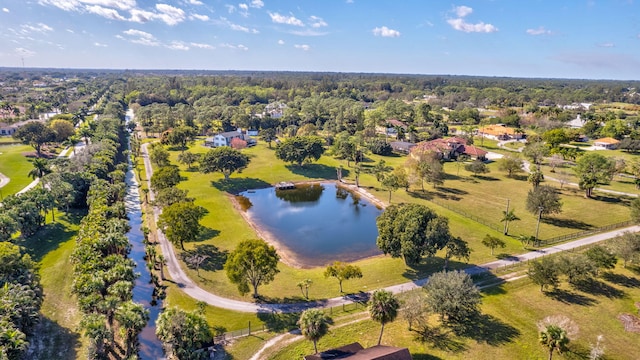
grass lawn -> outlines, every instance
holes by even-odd
[[[1,189],[3,196],[14,194],[21,190],[33,180],[28,175],[29,172],[33,167],[28,158],[22,154],[33,152],[33,147],[26,145],[4,145],[0,147],[0,172],[10,178],[10,182]]]
[[[354,183],[354,175],[346,163],[324,155],[319,162],[300,167],[288,165],[277,159],[265,143],[261,143],[254,147],[243,150],[251,159],[249,167],[239,174],[233,174],[230,181],[224,182],[221,174],[204,174],[181,167],[184,180],[178,187],[189,191],[188,196],[195,198],[196,204],[210,210],[201,222],[207,231],[198,241],[184,244],[188,251],[196,251],[203,246],[208,246],[213,255],[198,276],[195,270],[182,265],[187,273],[204,288],[226,297],[251,300],[250,295],[240,296],[234,284],[230,284],[222,268],[226,254],[242,240],[255,238],[256,234],[249,224],[242,220],[229,198],[234,191],[268,186],[279,181],[299,181],[317,179],[335,179],[335,166],[344,166],[343,177],[348,182]],[[509,237],[436,204],[428,199],[434,199],[440,204],[469,212],[500,228],[501,212],[505,209],[507,196],[511,199],[511,207],[522,220],[511,223],[510,235],[531,234],[535,232],[536,216],[524,211],[524,200],[530,187],[526,181],[509,179],[497,170],[497,164],[491,164],[492,173],[481,179],[472,178],[463,168],[457,176],[456,163],[446,163],[446,170],[449,176],[443,187],[434,190],[425,184],[426,193],[414,188],[409,192],[398,190],[392,194],[392,203],[413,202],[425,204],[450,219],[452,233],[468,241],[473,250],[470,263],[480,263],[495,260],[489,249],[479,244],[486,233],[506,239],[507,248],[498,250],[496,255],[517,254],[525,251],[516,237]],[[540,236],[544,238],[580,231],[584,228],[601,226],[629,219],[628,210],[619,199],[613,198],[609,201],[587,200],[582,198],[581,193],[566,189],[563,193],[564,212],[541,225]],[[380,256],[355,262],[363,270],[364,278],[344,282],[346,292],[366,291],[423,277],[442,268],[441,259],[431,259],[414,268],[408,267],[399,259]],[[272,283],[259,289],[266,300],[290,302],[303,300],[297,282],[308,278],[313,281],[310,291],[310,298],[317,299],[339,296],[337,281],[323,278],[324,268],[296,269],[280,263],[280,272]],[[389,193],[381,190],[373,175],[365,172],[382,158],[391,167],[401,166],[407,159],[403,156],[382,157],[371,155],[360,178],[361,185],[387,203]],[[595,203],[609,215],[604,219],[593,212],[584,212]],[[209,149],[198,142],[189,151],[203,153]],[[174,164],[180,151],[171,151],[171,159]],[[454,262],[453,266],[460,267],[465,265]]]
[[[42,317],[41,329],[39,327],[40,336],[36,335],[37,350],[32,358],[43,359],[72,359],[85,358],[87,345],[78,331],[78,326],[82,315],[77,308],[77,298],[71,293],[72,277],[73,270],[69,258],[75,246],[75,236],[79,227],[80,214],[66,214],[58,213],[56,217],[57,222],[48,224],[20,245],[27,248],[34,260],[39,264],[41,280],[44,291],[44,302],[41,309]]]
[[[432,317],[429,322],[434,328],[431,336],[425,339],[416,332],[408,330],[407,323],[400,318],[386,326],[382,343],[409,348],[415,360],[430,359],[537,359],[546,358],[547,352],[538,342],[536,323],[547,316],[561,314],[566,315],[579,326],[578,338],[571,340],[569,352],[553,358],[578,359],[587,359],[590,349],[590,344],[595,343],[597,335],[603,335],[607,359],[637,359],[640,353],[635,345],[640,339],[638,334],[626,332],[617,317],[621,313],[638,313],[632,302],[640,297],[639,267],[632,270],[619,267],[599,280],[587,292],[575,289],[564,283],[557,292],[547,295],[541,293],[538,286],[525,279],[490,288],[483,292],[482,318],[467,335],[459,336],[437,325],[437,317]],[[366,347],[376,345],[380,324],[368,320],[334,329],[318,343],[319,350],[323,350],[357,341]],[[306,339],[284,347],[270,359],[276,360],[295,359],[313,353],[312,343]]]

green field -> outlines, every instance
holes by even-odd
[[[33,152],[33,148],[27,145],[4,145],[0,147],[0,173],[1,173],[10,178],[10,182],[1,190],[3,196],[14,194],[22,189],[31,182],[34,180],[27,176],[32,167],[30,160],[23,154]]]
[[[578,337],[570,342],[570,351],[553,358],[576,359],[588,359],[590,344],[594,344],[598,335],[604,335],[605,354],[607,359],[637,359],[640,353],[636,345],[640,340],[640,334],[626,332],[617,317],[621,313],[638,313],[632,303],[640,297],[639,268],[625,269],[619,267],[597,280],[589,291],[577,290],[564,283],[554,294],[546,295],[540,292],[538,286],[524,279],[483,290],[482,319],[475,324],[467,334],[460,336],[438,325],[437,317],[431,317],[432,335],[425,338],[414,331],[409,331],[407,324],[401,317],[384,328],[383,344],[409,348],[414,359],[545,359],[548,353],[538,342],[536,323],[547,316],[562,314],[573,320],[579,327]],[[367,320],[343,327],[334,328],[317,343],[320,351],[357,341],[366,347],[376,345],[380,327],[378,323]],[[280,360],[297,359],[314,352],[311,341],[301,340],[284,347],[275,346],[280,351],[269,359]],[[243,346],[241,341],[237,346]]]
[[[250,296],[240,296],[234,285],[230,284],[222,268],[225,254],[233,250],[240,241],[256,237],[254,230],[242,218],[232,204],[231,194],[238,190],[262,187],[281,181],[298,181],[335,178],[335,167],[342,165],[346,182],[353,182],[355,177],[345,162],[324,155],[319,162],[301,167],[287,165],[275,158],[273,151],[262,143],[255,147],[242,150],[252,158],[248,168],[239,174],[233,174],[229,182],[225,182],[220,174],[204,174],[181,167],[183,176],[186,180],[178,186],[189,191],[189,196],[196,199],[196,204],[210,210],[201,223],[206,228],[205,235],[198,241],[184,244],[188,251],[195,251],[203,245],[212,245],[215,253],[208,265],[211,270],[200,270],[200,276],[183,264],[187,273],[205,289],[227,297],[250,300]],[[435,190],[427,184],[424,193],[417,187],[409,191],[399,190],[392,194],[392,203],[413,202],[425,204],[450,219],[452,233],[468,241],[473,250],[470,263],[482,263],[495,260],[489,249],[479,244],[486,234],[501,237],[507,242],[507,247],[496,254],[502,256],[525,252],[516,235],[534,235],[537,217],[524,211],[524,202],[531,185],[524,180],[510,179],[497,170],[497,163],[490,164],[492,172],[480,178],[473,177],[462,168],[458,174],[457,163],[446,163],[446,170],[449,175],[443,186]],[[540,236],[544,239],[628,220],[629,214],[625,198],[609,197],[598,199],[584,199],[581,192],[574,189],[564,189],[562,193],[563,213],[544,221],[540,227]],[[423,277],[441,268],[443,262],[438,258],[431,259],[416,267],[408,267],[399,259],[381,256],[355,262],[363,269],[364,278],[345,282],[345,292],[366,291]],[[261,287],[260,292],[269,301],[303,301],[300,291],[294,284],[307,278],[313,281],[309,296],[318,299],[339,296],[337,281],[323,278],[323,268],[297,269],[280,263],[280,272],[271,284]],[[511,201],[510,206],[522,220],[511,223],[510,236],[506,237],[499,232],[456,213],[464,211],[500,228],[501,212],[505,209],[507,198]],[[373,175],[362,173],[360,181],[362,186],[380,199],[388,200],[388,193],[381,190]],[[401,166],[407,157],[393,156],[383,158],[391,166]],[[608,214],[606,218],[597,213],[583,210],[596,206]],[[381,157],[372,155],[369,161],[363,164],[365,168],[373,166]],[[198,143],[190,151],[202,153],[209,150]],[[427,199],[429,198],[456,211],[449,210]],[[175,164],[178,151],[172,151],[172,160]],[[465,264],[453,262],[456,268]]]

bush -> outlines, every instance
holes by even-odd
[[[369,149],[372,153],[377,155],[388,156],[392,154],[392,148],[385,140],[381,139],[376,139],[371,143],[368,145]]]

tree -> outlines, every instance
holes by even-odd
[[[246,168],[250,160],[248,156],[232,148],[223,146],[208,151],[200,160],[200,171],[204,173],[217,172],[221,172],[227,181],[233,172],[240,171],[245,168]]]
[[[150,161],[154,164],[160,167],[170,165],[169,158],[169,152],[159,143],[153,143],[150,150],[149,157]]]
[[[392,154],[393,150],[391,146],[383,139],[375,139],[370,143],[368,144],[368,148],[373,154],[385,156],[389,156]]]
[[[476,176],[480,174],[483,174],[491,172],[490,171],[484,162],[480,160],[474,160],[474,161],[470,163],[465,165],[465,170],[471,172]]]
[[[168,166],[163,166],[154,171],[151,177],[150,182],[152,188],[156,193],[164,189],[175,187],[182,179],[178,167],[174,165],[170,165]]]
[[[338,280],[339,284],[340,291],[342,294],[343,290],[342,284],[344,282],[342,281],[357,278],[362,278],[363,275],[361,269],[357,266],[349,264],[344,263],[339,261],[335,261],[332,265],[330,265],[325,269],[324,276],[326,278],[330,277],[334,277]]]
[[[556,351],[560,354],[567,349],[567,345],[570,341],[567,335],[565,330],[555,325],[547,325],[544,329],[540,331],[539,336],[539,341],[541,345],[548,349],[549,353],[548,359],[552,360],[553,353]]]
[[[243,149],[247,147],[247,141],[244,140],[236,137],[237,138],[233,138],[230,143],[230,147],[233,149],[239,150]]]
[[[585,197],[590,198],[592,194],[593,189],[598,185],[608,184],[612,180],[615,173],[615,162],[597,153],[589,152],[589,153],[579,158],[576,163],[574,170],[579,179],[579,185],[580,189],[585,190]]]
[[[188,142],[192,140],[197,135],[196,131],[193,127],[187,126],[178,126],[168,131],[165,140],[166,143],[171,145],[178,146],[182,149],[186,149]]]
[[[404,300],[402,305],[401,312],[402,317],[407,321],[410,332],[412,330],[414,324],[424,325],[424,321],[427,317],[428,313],[425,303],[425,297],[423,292],[411,291]]]
[[[522,154],[526,157],[530,159],[534,164],[540,164],[543,158],[549,154],[549,149],[543,142],[539,141],[540,142],[531,142],[526,145],[523,149]]]
[[[313,282],[311,279],[306,279],[297,283],[297,285],[300,289],[304,297],[307,299],[309,298],[308,296],[309,288]]]
[[[510,178],[517,173],[523,172],[523,161],[519,157],[509,154],[498,160],[499,170],[507,172],[507,176]]]
[[[166,207],[179,202],[193,202],[195,198],[189,198],[187,195],[187,190],[179,189],[175,187],[170,187],[159,190],[156,194],[155,201],[155,205],[163,207]]]
[[[637,259],[640,255],[640,235],[627,231],[622,234],[616,237],[612,243],[612,248],[613,252],[623,260],[623,266],[625,269],[628,262],[632,262]]]
[[[544,176],[542,172],[537,166],[533,165],[532,165],[530,169],[530,173],[528,177],[528,181],[532,184],[534,188],[537,188],[542,181],[544,180]]]
[[[542,138],[551,148],[555,148],[559,145],[565,143],[569,143],[570,139],[565,129],[561,128],[552,129],[547,131],[542,134]]]
[[[483,245],[491,249],[491,254],[493,257],[494,253],[494,249],[498,247],[502,248],[506,248],[506,243],[501,239],[488,234],[483,238],[482,243]]]
[[[318,309],[308,309],[303,311],[298,321],[302,334],[307,339],[312,341],[314,346],[314,350],[316,354],[318,353],[317,344],[318,340],[328,333],[328,328],[332,321],[324,312]]]
[[[509,226],[510,222],[519,220],[521,219],[517,216],[516,216],[513,209],[512,209],[508,211],[502,211],[503,215],[502,219],[500,221],[505,223],[504,231],[504,235],[508,235]]]
[[[382,289],[381,290],[377,290],[373,293],[369,302],[369,312],[372,319],[373,320],[381,324],[381,330],[378,341],[378,345],[380,345],[385,325],[395,320],[398,314],[398,309],[400,308],[400,304],[398,300],[392,292]]]
[[[382,185],[389,193],[389,203],[391,203],[391,198],[392,192],[396,191],[402,185],[401,181],[395,173],[393,173],[386,176],[382,179]]]
[[[570,284],[575,285],[591,279],[596,273],[596,267],[585,254],[576,254],[574,255],[563,255],[558,258],[558,266],[561,273],[567,276],[567,279]]]
[[[439,158],[438,154],[432,151],[414,151],[407,161],[407,165],[416,178],[420,180],[422,189],[424,192],[424,181],[432,183],[434,188],[444,183],[445,174],[442,163]]]
[[[433,256],[439,250],[443,249],[451,237],[447,218],[439,216],[432,210],[422,205],[416,204],[401,204],[388,206],[377,219],[378,235],[376,242],[378,246],[385,254],[389,254],[393,257],[402,257],[407,265],[412,265],[418,264],[423,256]]]
[[[279,271],[277,267],[279,258],[275,248],[267,244],[261,240],[246,240],[239,243],[235,250],[230,253],[224,266],[227,275],[231,282],[237,285],[239,292],[244,295],[249,292],[249,285],[253,286],[253,297],[258,298],[258,287],[263,284],[267,284],[273,280]]]
[[[472,280],[468,274],[460,271],[454,271],[450,272],[439,272],[432,275],[424,286],[427,295],[426,299],[426,303],[429,309],[435,313],[439,314],[442,321],[455,324],[461,324],[478,314],[481,301],[479,289],[474,285]]]
[[[187,151],[178,155],[178,159],[177,157],[178,162],[187,165],[189,170],[191,170],[194,163],[198,162],[200,158],[200,154],[197,154]]]
[[[54,133],[54,141],[59,143],[63,142],[70,137],[75,134],[74,125],[69,121],[62,119],[57,119],[50,122],[49,127]]]
[[[25,144],[31,145],[36,151],[39,158],[41,155],[41,149],[42,145],[55,140],[55,132],[41,122],[35,121],[30,121],[17,129],[13,136],[15,138],[21,140]]]
[[[156,328],[156,334],[163,343],[167,354],[172,354],[178,359],[203,359],[209,356],[206,352],[198,351],[206,344],[211,343],[212,335],[211,329],[204,316],[197,312],[189,312],[173,307],[163,310],[157,319]]]
[[[561,212],[562,206],[558,193],[552,186],[541,185],[528,191],[526,203],[526,210],[533,214],[538,215],[541,217],[548,214],[555,214]]]
[[[36,179],[40,179],[51,172],[51,170],[47,159],[41,158],[37,158],[32,161],[33,168],[29,171],[28,176],[35,180]],[[42,187],[44,188],[44,182],[41,182]]]
[[[303,164],[318,160],[324,152],[324,140],[317,136],[296,136],[289,138],[277,145],[275,154],[277,158],[286,162],[295,163],[299,166],[302,166]]]
[[[265,129],[260,130],[260,136],[262,140],[268,143],[268,146],[271,150],[271,143],[277,139],[276,132],[277,131],[273,128],[269,128]]]
[[[469,247],[467,242],[463,240],[459,237],[451,237],[447,243],[445,247],[445,252],[443,270],[447,270],[449,261],[453,257],[454,257],[460,260],[464,259],[468,262],[469,261],[471,249]]]
[[[180,245],[181,249],[185,251],[184,242],[196,240],[201,233],[202,227],[199,222],[203,218],[207,211],[203,207],[197,206],[189,202],[178,202],[164,208],[159,217],[158,225],[164,232],[168,240],[175,245]]]
[[[600,269],[613,269],[617,263],[617,259],[614,254],[602,246],[596,245],[591,248],[584,253],[590,261],[595,265],[596,269],[596,277],[598,274]]]
[[[559,280],[559,270],[557,264],[552,260],[548,258],[543,258],[542,260],[538,261],[535,260],[529,263],[529,267],[527,274],[533,283],[540,285],[540,291],[543,292],[546,286],[551,286],[554,288],[558,286]]]
[[[0,213],[0,242],[9,241],[14,233],[15,233],[19,230],[18,224],[9,214],[2,212],[4,213]]]
[[[149,318],[148,310],[144,309],[143,305],[131,301],[127,301],[118,307],[115,312],[115,318],[118,322],[120,331],[126,346],[126,356],[131,355],[137,344],[136,337],[146,325]]]

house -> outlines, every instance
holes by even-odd
[[[620,142],[620,141],[610,137],[605,137],[607,138],[602,138],[594,140],[594,147],[597,148],[605,149],[610,150],[617,148],[617,147]]]
[[[376,133],[383,134],[386,136],[393,136],[393,137],[397,136],[398,129],[402,129],[405,133],[408,128],[408,126],[403,122],[399,120],[395,119],[390,119],[386,121],[385,126],[376,126]]]
[[[507,127],[500,124],[494,125],[489,125],[482,127],[478,130],[480,135],[490,139],[501,140],[508,140],[512,139],[519,140],[524,138],[524,134],[521,130]]]
[[[448,160],[455,159],[461,155],[466,155],[473,159],[485,160],[488,152],[472,145],[467,145],[467,141],[465,139],[457,137],[445,138],[447,139],[442,138],[419,143],[411,149],[411,153],[420,152],[435,152],[443,159]]]
[[[317,354],[304,356],[304,360],[344,359],[353,360],[413,360],[407,348],[400,348],[391,346],[377,345],[366,349],[362,347],[362,345],[356,342],[342,347],[325,351]]]
[[[236,129],[238,130],[227,132],[219,133],[209,138],[205,139],[204,145],[210,147],[231,146],[231,143],[234,138],[238,138],[247,142],[247,146],[254,146],[256,143],[256,141],[243,133],[241,129]]]
[[[394,151],[408,154],[411,150],[412,148],[416,146],[416,144],[408,142],[400,141],[393,141],[395,142],[390,142],[390,145]]]
[[[277,103],[272,103],[268,104],[265,108],[265,114],[269,114],[271,118],[278,119],[284,116],[284,111],[287,107],[287,105],[281,102],[275,102]]]
[[[13,135],[16,131],[18,127],[14,124],[12,124],[0,123],[0,136],[11,135]]]

